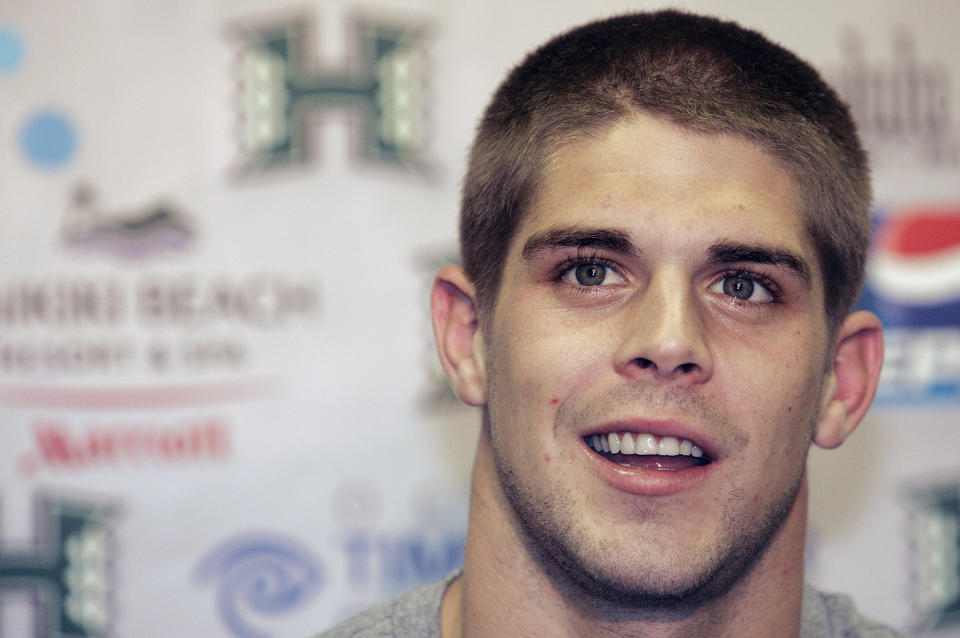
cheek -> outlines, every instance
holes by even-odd
[[[608,340],[611,332],[555,320],[551,321],[549,316],[542,316],[538,319],[515,322],[507,326],[508,330],[500,333],[503,337],[509,332],[510,338],[495,340],[500,345],[492,355],[489,367],[492,375],[498,377],[496,382],[511,383],[515,392],[529,397],[550,394],[543,402],[553,404],[563,402],[565,393],[585,382],[596,381],[604,363],[610,361]],[[549,399],[559,399],[555,403]]]
[[[726,385],[734,384],[730,389],[749,405],[766,397],[778,405],[798,402],[798,397],[807,399],[812,387],[815,392],[823,376],[823,364],[822,341],[810,331],[780,329],[768,334],[731,335],[725,331],[716,331],[713,335],[715,371],[727,380]]]
[[[486,358],[488,376],[487,387],[487,403],[493,425],[506,435],[515,436],[530,430],[530,424],[539,420],[545,412],[552,407],[551,400],[559,397],[550,364],[552,358],[538,341],[530,339],[513,339],[506,343],[503,339],[495,341],[496,345],[488,350]]]
[[[535,332],[531,321],[525,325],[525,330],[515,330],[509,339],[504,339],[505,332],[501,331],[498,339],[493,339],[486,356],[488,376],[487,403],[494,435],[504,444],[509,438],[521,449],[537,440],[537,445],[549,445],[558,424],[558,414],[600,383],[610,382],[604,373],[603,361],[609,361],[609,355],[601,357],[594,339],[572,339],[569,334],[562,335],[559,329],[546,329],[540,326]]]
[[[799,353],[810,352],[808,343],[796,342],[777,348],[735,348],[717,357],[710,398],[723,405],[731,419],[750,430],[752,440],[763,450],[762,457],[771,459],[772,463],[781,463],[803,454],[811,439],[813,424],[818,410],[820,390],[823,379],[821,356],[805,357]]]
[[[776,462],[793,463],[802,461],[812,441],[813,429],[819,403],[819,380],[811,375],[798,379],[794,385],[783,384],[777,401],[770,405],[768,410],[770,440],[768,444],[771,458]]]

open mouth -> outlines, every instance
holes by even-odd
[[[612,432],[585,436],[583,440],[593,451],[610,461],[626,467],[640,468],[654,470],[682,470],[709,464],[713,460],[704,454],[703,450],[691,441],[686,439],[670,436],[659,437],[651,434],[627,432]]]

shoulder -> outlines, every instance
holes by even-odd
[[[439,623],[439,609],[443,594],[449,584],[459,573],[452,573],[442,580],[410,591],[392,600],[381,603],[350,618],[314,638],[440,638]]]
[[[821,592],[807,585],[804,593],[801,638],[904,638],[904,635],[890,627],[864,617],[859,614],[849,596]]]

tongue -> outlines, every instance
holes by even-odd
[[[672,471],[683,470],[699,466],[704,464],[703,459],[685,455],[669,456],[654,455],[604,454],[606,458],[616,463],[649,470]]]

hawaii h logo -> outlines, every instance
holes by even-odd
[[[918,636],[931,632],[953,632],[960,628],[960,476],[950,480],[941,480],[908,488],[907,495],[910,509],[912,598],[915,630]]]
[[[113,592],[111,527],[116,511],[106,506],[40,495],[35,501],[35,530],[32,548],[19,551],[6,549],[0,552],[0,598],[7,594],[27,592],[34,597],[34,637],[39,638],[102,638],[108,635],[112,620],[111,597]]]
[[[348,110],[355,118],[355,154],[365,161],[424,168],[424,90],[425,72],[424,55],[425,29],[419,25],[388,23],[369,18],[357,18],[350,21],[348,38],[350,50],[345,67],[333,70],[320,70],[325,66],[310,60],[312,41],[308,20],[300,18],[268,25],[239,24],[233,30],[240,43],[238,64],[239,108],[241,116],[240,138],[242,151],[241,171],[250,173],[303,164],[311,159],[309,118],[331,109]]]

